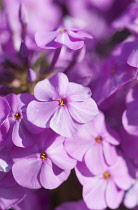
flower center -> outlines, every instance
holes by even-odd
[[[46,160],[47,158],[46,154],[47,153],[43,152],[40,154],[40,158],[43,160]]]
[[[16,113],[14,116],[15,121],[16,120],[19,120],[21,118],[21,114],[20,113]]]
[[[65,101],[62,99],[59,100],[59,105],[62,106],[66,105],[65,104]]]
[[[105,172],[103,175],[104,180],[105,179],[109,179],[110,177],[110,173],[109,172]]]
[[[110,72],[113,74],[116,72],[116,66],[115,65],[111,68]]]
[[[63,29],[58,32],[63,33],[67,30]]]
[[[97,136],[95,139],[95,140],[97,143],[101,143],[102,141],[103,140],[101,136]]]

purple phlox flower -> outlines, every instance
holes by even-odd
[[[95,118],[98,113],[98,109],[96,104],[91,97],[91,93],[90,89],[82,86],[82,85],[70,82],[68,80],[67,76],[63,73],[59,73],[49,79],[46,79],[37,83],[34,89],[34,95],[38,101],[33,101],[28,105],[27,112],[27,116],[29,121],[42,128],[45,128],[49,126],[57,133],[61,135],[66,137],[70,137],[74,135],[78,128],[80,124],[83,124]]]
[[[55,210],[73,210],[71,209],[76,210],[91,210],[89,209],[88,209],[86,205],[83,200],[79,200],[81,201],[78,201],[74,202],[76,201],[72,202],[66,202],[57,207]]]
[[[15,205],[12,206],[13,209],[18,210],[29,210],[46,209],[50,210],[51,209],[50,206],[51,202],[50,204],[50,197],[48,193],[49,192],[44,189],[39,190],[35,191],[31,190],[26,190],[26,197],[20,202]]]
[[[0,116],[0,142],[2,142],[5,138],[9,129],[9,126],[8,117],[10,113],[10,108],[8,103],[7,100],[1,97],[0,98],[0,111],[1,109]]]
[[[23,94],[16,95],[14,94],[10,94],[5,97],[8,102],[10,106],[10,115],[8,116],[9,124],[10,122],[10,127],[7,139],[6,139],[7,141],[12,139],[13,143],[17,146],[22,147],[27,147],[35,143],[36,135],[32,133],[37,133],[38,129],[31,124],[33,123],[28,122],[27,118],[26,117],[26,108],[29,102],[34,98],[33,95],[25,93]]]
[[[37,45],[42,48],[47,49],[53,49],[60,48],[63,46],[65,46],[70,49],[75,50],[81,49],[84,45],[84,39],[88,38],[90,39],[94,38],[93,37],[82,29],[82,26],[75,25],[74,22],[76,20],[68,20],[56,30],[55,31],[43,32],[37,32],[35,35],[35,40]]]
[[[15,181],[11,172],[7,172],[9,173],[6,173],[4,177],[1,179],[0,180],[0,208],[1,210],[5,210],[9,209],[14,205],[18,203],[22,200],[23,200],[26,194],[25,195],[26,191],[26,190],[19,186]],[[0,171],[0,177],[1,175],[2,171],[1,173]]]
[[[109,59],[105,61],[101,67],[102,71],[99,76],[99,79],[96,84],[95,91],[93,92],[93,96],[97,103],[99,104],[102,102],[114,93],[121,87],[127,83],[135,79],[137,74],[137,69],[128,65],[123,59],[122,56],[118,55],[116,56],[111,56]],[[102,86],[102,90],[101,88]]]
[[[122,29],[126,28],[130,30],[133,33],[137,35],[138,33],[138,2],[134,2],[136,3],[131,3],[129,6],[121,16],[112,23],[112,26],[117,29]]]
[[[65,137],[61,137],[56,134],[50,129],[46,129],[45,131],[37,136],[38,140],[36,144],[34,146],[23,149],[24,148],[14,148],[12,152],[13,159],[15,163],[12,169],[13,175],[18,184],[22,185],[21,186],[33,189],[37,189],[43,187],[47,189],[52,189],[56,188],[63,182],[67,179],[70,173],[70,170],[76,165],[76,161],[69,157],[65,151],[63,146],[64,138]]]
[[[118,157],[115,146],[119,145],[120,141],[120,139],[118,135],[114,130],[109,127],[107,123],[105,123],[104,114],[100,112],[97,117],[93,120],[82,126],[74,137],[70,139],[68,138],[66,139],[64,144],[66,150],[70,156],[79,161],[81,161],[84,159],[85,162],[90,171],[94,174],[100,173],[104,170],[110,165],[112,165],[117,161]]]
[[[22,36],[22,30],[26,27],[27,31],[25,39],[27,45],[29,49],[33,49],[37,47],[34,41],[34,34],[35,32],[43,30],[44,27],[46,31],[56,27],[59,23],[61,16],[61,14],[60,9],[57,4],[54,4],[51,0],[47,0],[47,2],[44,1],[46,0],[40,0],[42,1],[38,3],[37,1],[29,0],[18,0],[20,1],[12,0],[14,1],[10,2],[7,0],[4,1],[4,6],[6,13],[8,17],[8,23],[10,27],[13,34],[12,37],[14,41],[15,48],[18,50],[20,46],[22,39],[21,34]],[[56,14],[56,18],[52,18],[55,16]]]
[[[133,89],[130,89],[130,92],[128,93],[127,100],[126,109],[123,114],[122,118],[122,122],[125,129],[129,134],[133,135],[138,136],[138,108],[137,110],[138,104],[138,98],[137,89],[138,85],[135,85]]]
[[[76,168],[76,173],[78,178],[83,185],[83,197],[86,204],[88,208],[93,209],[103,209],[107,207],[114,209],[118,208],[120,204],[122,201],[125,191],[129,189],[132,183],[132,179],[129,174],[127,166],[125,162],[122,157],[118,157],[118,158],[117,162],[113,165],[109,167],[101,173],[94,176],[92,175],[86,166],[84,162],[79,162],[79,163]]]

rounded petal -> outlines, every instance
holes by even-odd
[[[69,170],[73,168],[74,168],[74,167],[76,164],[76,160],[73,159],[68,156],[64,149],[63,144],[61,144],[61,145],[57,147],[52,150],[49,150],[48,148],[47,153],[48,157],[50,158],[52,162],[60,168],[64,170]]]
[[[61,107],[55,112],[55,113],[50,122],[50,125],[51,129],[52,129],[57,133],[63,136],[68,137],[72,137],[77,132],[78,126],[77,122],[74,121],[68,111],[67,107],[65,106]]]
[[[37,83],[34,89],[34,94],[37,99],[41,101],[47,101],[58,100],[63,97],[64,97],[65,94],[69,83],[67,76],[63,73],[57,73],[57,74],[50,78],[51,79],[46,79]]]
[[[36,189],[41,188],[41,186],[38,179],[38,175],[39,175],[42,163],[42,161],[36,157],[34,155],[34,158],[23,159],[19,161],[14,164],[12,169],[13,175],[18,184],[24,187],[26,187],[32,189]]]
[[[55,40],[55,42],[59,43],[66,46],[67,47],[73,50],[77,50],[82,48],[84,44],[84,41],[82,41],[79,39],[74,38],[68,35],[67,32],[65,32],[60,34],[59,34]]]
[[[52,163],[48,158],[43,164],[41,169],[40,176],[40,182],[43,187],[47,189],[54,189],[56,188],[64,182],[68,177],[70,173],[70,171],[64,171],[59,168],[53,164]]]
[[[83,197],[86,204],[88,208],[93,209],[103,209],[107,207],[106,201],[105,198],[105,194],[107,182],[105,180],[101,179],[98,177],[93,177],[90,182],[86,183],[83,188]]]
[[[52,41],[57,37],[58,33],[57,31],[51,31],[49,32],[37,32],[35,35],[35,40],[37,45],[42,48],[48,49],[52,48],[51,49],[53,48],[54,49],[56,48],[56,44],[55,47]]]
[[[90,98],[92,94],[90,88],[86,87],[83,87],[82,85],[71,82],[68,84],[68,86],[67,90],[66,95],[70,100],[75,101],[82,101],[86,100]]]
[[[134,48],[132,52],[130,54],[128,58],[127,62],[130,66],[138,68],[138,59],[137,61],[138,53],[138,48]]]
[[[97,175],[105,171],[107,168],[108,167],[105,161],[103,153],[102,144],[100,143],[98,143],[92,146],[91,147],[86,153],[84,158],[85,160],[86,165],[93,174]]]
[[[16,204],[20,201],[25,197],[25,193],[23,188],[17,185],[10,187],[3,187],[5,188],[1,187],[0,190],[0,205],[1,209],[10,209],[11,207],[12,206]]]
[[[126,192],[124,200],[124,205],[128,208],[135,208],[133,207],[137,206],[138,202],[138,184],[136,180],[136,183]]]
[[[35,125],[39,127],[44,128],[48,127],[47,123],[50,119],[53,114],[55,113],[58,108],[59,108],[58,103],[57,101],[43,102],[33,101],[31,102],[30,102],[27,108],[27,116],[28,120],[34,124]]]
[[[117,161],[118,157],[116,150],[116,147],[105,141],[103,141],[103,151],[106,162],[110,165],[116,164],[114,163]]]
[[[132,183],[132,179],[129,173],[128,168],[125,162],[122,158],[118,156],[118,159],[116,163],[110,167],[110,171],[114,179],[114,181],[118,187],[124,190],[128,190],[130,187]]]
[[[53,85],[55,84],[51,84],[50,80],[49,79],[45,79],[37,83],[34,89],[34,94],[37,99],[41,101],[50,101],[54,99],[55,99],[56,93],[54,86]]]
[[[64,145],[65,149],[70,156],[79,161],[82,161],[83,157],[86,152],[90,147],[91,146],[91,142],[83,139],[82,137],[76,136],[71,139],[66,138],[68,139],[66,139]]]
[[[98,115],[98,109],[96,104],[94,100],[90,98],[90,99],[87,100],[83,102],[69,102],[68,105],[68,109],[71,115],[76,121],[80,123],[84,123],[88,122],[93,119]]]
[[[138,104],[138,100],[134,100],[136,101],[130,103],[128,109],[125,111],[124,112],[122,118],[122,122],[126,131],[131,134],[134,135],[138,136],[138,108],[137,110]]]
[[[93,39],[93,37],[88,33],[84,31],[76,31],[78,32],[70,31],[69,29],[68,33],[71,37],[79,39],[85,39],[86,38]]]
[[[85,162],[83,161],[81,162],[77,162],[77,166],[75,168],[76,175],[81,184],[84,185],[88,182],[90,182],[93,176],[93,175],[86,166]]]
[[[112,209],[117,209],[122,201],[124,195],[124,191],[119,189],[115,184],[112,179],[110,179],[107,184],[106,191],[106,198],[107,206]]]
[[[28,147],[34,144],[35,142],[35,134],[33,134],[27,130],[27,128],[25,127],[23,122],[22,121],[20,122],[15,122],[14,126],[13,127],[12,136],[12,140],[15,145],[19,147]]]

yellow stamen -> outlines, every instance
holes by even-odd
[[[65,104],[62,98],[61,100],[60,98],[59,103],[60,106],[64,106]]]
[[[46,160],[47,159],[46,154],[47,153],[43,152],[40,154],[40,158],[43,160]]]
[[[15,119],[18,120],[22,117],[21,116],[20,113],[16,113],[14,116]]]
[[[102,137],[101,136],[97,136],[95,139],[95,140],[97,143],[101,143],[102,141]]]
[[[59,31],[61,33],[63,33],[67,30],[64,29]]]
[[[108,179],[110,178],[110,173],[108,172],[106,172],[103,174],[103,178]]]

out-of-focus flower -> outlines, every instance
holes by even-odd
[[[59,48],[63,46],[65,46],[73,50],[77,50],[82,48],[84,45],[84,39],[88,38],[90,39],[94,38],[91,35],[86,32],[81,28],[72,24],[70,24],[70,21],[65,21],[68,22],[64,25],[59,27],[57,30],[48,32],[37,32],[35,35],[35,40],[38,46],[45,49],[54,49]]]

